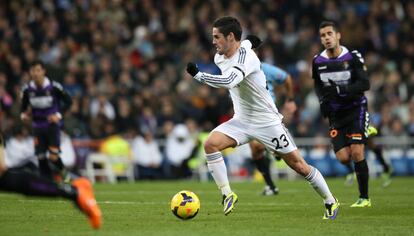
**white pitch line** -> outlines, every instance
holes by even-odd
[[[117,190],[111,191],[105,191],[95,190],[96,195],[97,194],[108,195],[121,195],[142,194],[173,194],[173,195],[178,191],[174,190],[168,191],[146,190],[141,190],[121,191],[115,191]],[[261,196],[261,190],[244,190],[240,191],[236,189],[234,191],[238,193],[239,194],[243,194],[256,193]],[[203,190],[199,191],[192,191],[199,195],[202,194],[218,194],[218,190]],[[283,193],[295,193],[304,192],[299,190],[294,189],[282,189]],[[190,191],[192,190],[187,190]]]
[[[148,201],[144,202],[136,201],[98,201],[98,204],[105,205],[105,204],[112,205],[161,205],[169,205],[169,202],[155,201]],[[291,205],[300,206],[315,206],[320,204],[314,203],[299,203],[301,204],[295,203],[280,202],[270,203],[242,203],[242,202],[238,204],[240,205],[255,206],[293,206]],[[26,203],[51,202],[62,203],[66,203],[69,201],[59,200],[54,200],[34,199],[21,199],[16,201]],[[219,203],[215,202],[202,202],[202,205],[220,205]],[[342,202],[344,204],[348,204],[343,202]]]

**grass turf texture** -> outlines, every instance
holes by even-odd
[[[239,202],[234,212],[227,216],[223,215],[220,195],[214,183],[180,182],[140,182],[133,184],[122,183],[117,185],[103,184],[95,185],[96,194],[104,215],[104,224],[101,230],[95,231],[90,228],[85,217],[68,202],[61,199],[28,198],[12,194],[0,193],[0,235],[6,235],[125,235],[261,235],[408,235],[414,235],[414,209],[413,205],[414,187],[414,178],[395,178],[388,188],[382,188],[380,180],[370,180],[370,194],[373,204],[372,208],[358,209],[348,207],[357,199],[357,186],[345,187],[342,179],[328,179],[329,185],[342,204],[338,218],[333,221],[325,221],[321,219],[324,209],[320,199],[306,181],[279,181],[280,195],[266,197],[259,195],[264,184],[247,182],[232,184],[232,188],[239,195]],[[201,203],[200,213],[193,220],[183,221],[178,219],[171,213],[169,205],[171,197],[180,190],[191,190],[199,196]]]

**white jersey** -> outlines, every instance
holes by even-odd
[[[281,124],[283,116],[278,111],[274,103],[270,94],[266,88],[266,79],[261,67],[261,63],[257,56],[251,48],[251,44],[248,40],[244,40],[235,54],[230,58],[226,58],[222,55],[216,54],[214,60],[216,65],[220,68],[222,75],[214,75],[200,72],[194,76],[195,79],[216,88],[225,88],[229,89],[233,104],[234,110],[234,117],[246,124],[270,125]]]

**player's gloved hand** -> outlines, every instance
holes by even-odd
[[[190,75],[194,77],[199,71],[199,70],[196,64],[192,62],[189,62],[187,65],[186,70]]]
[[[258,37],[254,35],[249,35],[246,37],[247,38],[245,39],[250,41],[252,45],[252,49],[258,48],[262,43],[262,40]]]
[[[339,85],[335,83],[335,82],[329,79],[330,80],[328,80],[332,87],[334,87],[336,91],[336,94],[343,94],[348,93],[348,86],[346,85]]]
[[[338,91],[336,83],[329,79],[329,85],[324,87],[322,90],[323,101],[324,100],[328,100],[337,95],[338,95]]]

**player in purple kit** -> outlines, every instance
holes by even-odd
[[[341,163],[345,164],[353,161],[358,182],[360,195],[359,198],[351,207],[371,207],[371,202],[368,196],[368,181],[369,175],[367,163],[364,156],[364,148],[368,137],[369,115],[367,111],[367,99],[364,95],[364,91],[368,90],[370,86],[363,59],[360,53],[356,50],[352,51],[340,45],[340,41],[341,35],[335,23],[330,21],[323,21],[319,27],[319,35],[325,50],[314,57],[312,67],[312,78],[314,79],[315,89],[318,96],[322,115],[329,119],[331,140],[336,157]]]
[[[39,61],[35,61],[30,66],[30,75],[32,79],[29,83],[23,86],[22,91],[21,120],[28,121],[31,117],[35,141],[35,153],[38,158],[40,173],[44,176],[50,178],[54,178],[59,181],[66,173],[63,163],[59,155],[60,151],[60,129],[62,125],[62,115],[71,105],[72,101],[69,95],[63,89],[61,84],[46,77],[46,71],[43,62]],[[28,110],[30,106],[31,111]]]

